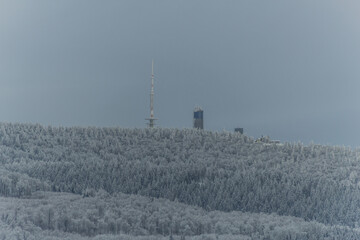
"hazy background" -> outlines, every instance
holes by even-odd
[[[155,116],[160,119],[157,123],[162,127],[192,127],[192,109],[198,105],[204,107],[205,129],[233,131],[234,127],[243,127],[247,135],[257,137],[264,135],[283,141],[308,143],[312,140],[317,143],[360,146],[360,93],[360,1],[304,0],[300,1],[278,0],[267,1],[163,0],[140,1],[128,0],[64,0],[60,1],[38,0],[0,0],[0,121],[34,123],[58,126],[100,126],[145,127],[145,120],[149,115],[149,100],[151,69],[151,59],[155,60]]]

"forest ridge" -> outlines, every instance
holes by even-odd
[[[16,217],[14,212],[3,213],[1,223],[9,234],[16,234],[13,229],[5,227],[13,224],[19,227],[21,233],[29,239],[34,236],[22,221],[27,221],[44,230],[75,234],[80,238],[91,238],[105,234],[116,235],[123,234],[124,239],[140,239],[144,236],[169,236],[174,239],[214,239],[218,238],[231,239],[230,235],[243,239],[283,239],[288,236],[298,239],[331,239],[336,236],[345,239],[360,239],[360,234],[357,229],[360,222],[359,151],[348,148],[296,143],[272,144],[257,143],[251,138],[237,133],[204,131],[191,129],[143,129],[60,127],[47,127],[39,125],[0,123],[0,186],[1,204],[9,205],[9,209],[18,209],[5,199],[16,199],[23,217]],[[79,207],[75,216],[60,209],[54,194],[59,194],[58,199],[63,198],[93,210],[92,215]],[[133,221],[124,211],[125,201],[130,198],[139,205],[129,207],[139,219]],[[166,202],[161,219],[168,219],[162,222],[151,217],[154,212],[159,212],[158,201]],[[175,210],[180,204],[192,217],[178,217]],[[279,228],[281,218],[287,219],[289,228]],[[277,219],[272,227],[263,219]],[[141,218],[141,213],[147,212],[147,206],[154,210]],[[238,216],[231,221],[225,220],[234,214]],[[133,209],[142,206],[145,210],[138,212]],[[28,200],[37,207],[28,208]],[[117,207],[120,211],[112,213]],[[314,221],[311,225],[305,221]],[[254,220],[256,224],[248,225]],[[150,201],[148,205],[142,203]]]

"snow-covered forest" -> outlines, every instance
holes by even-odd
[[[176,239],[360,239],[360,180],[359,151],[344,147],[335,147],[294,143],[275,144],[269,143],[256,143],[252,138],[236,133],[195,130],[159,129],[83,128],[46,127],[39,125],[1,123],[0,128],[0,239]]]

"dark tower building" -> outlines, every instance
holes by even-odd
[[[197,129],[202,129],[204,128],[203,111],[201,108],[197,107],[196,109],[195,107],[193,118],[193,127]]]

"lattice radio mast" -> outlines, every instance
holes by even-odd
[[[149,121],[148,126],[151,128],[153,128],[155,124],[155,120],[157,120],[158,119],[154,118],[154,62],[152,59],[152,67],[151,84],[150,101],[150,118],[145,119]]]

